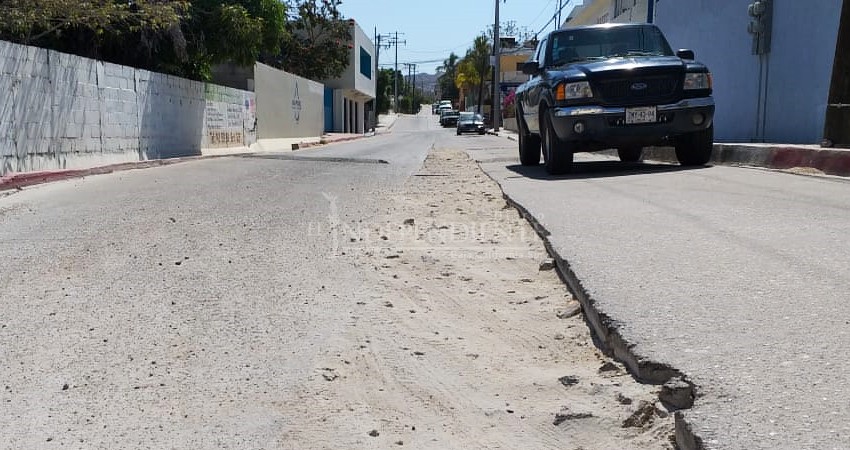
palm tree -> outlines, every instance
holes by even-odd
[[[473,46],[468,52],[466,56],[471,62],[477,75],[479,91],[478,100],[478,111],[480,114],[484,95],[484,86],[487,76],[490,72],[490,60],[491,48],[489,40],[486,35],[482,34],[474,39]]]
[[[472,60],[468,58],[468,54],[457,66],[456,70],[455,85],[460,91],[461,103],[464,103],[461,107],[465,107],[464,97],[466,92],[480,85],[481,81],[475,68]]]
[[[458,90],[455,83],[455,80],[457,72],[457,66],[459,58],[457,55],[452,52],[448,59],[444,60],[443,64],[440,69],[443,73],[439,79],[439,84],[444,98],[448,97],[453,100],[458,97]]]

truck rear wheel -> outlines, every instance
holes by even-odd
[[[706,164],[710,161],[713,148],[713,124],[707,129],[677,137],[675,141],[675,153],[680,164],[684,166],[701,166]]]
[[[574,158],[574,145],[560,140],[555,131],[548,113],[544,111],[541,117],[541,123],[542,143],[545,167],[548,173],[554,175],[558,175],[568,173],[572,170]]]
[[[527,127],[525,127],[521,112],[518,109],[517,114],[518,139],[520,163],[524,166],[534,166],[539,165],[541,153],[541,144],[540,137],[529,134]]]

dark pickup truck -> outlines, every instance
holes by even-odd
[[[704,165],[710,160],[713,144],[714,101],[712,95],[712,77],[706,66],[694,60],[693,51],[686,50],[673,51],[660,30],[652,24],[606,24],[564,29],[552,32],[538,44],[536,52],[521,69],[532,78],[517,89],[519,152],[522,165],[538,165],[542,151],[546,170],[553,175],[571,171],[574,153],[616,148],[622,161],[631,162],[640,160],[643,146],[672,144],[681,165]]]

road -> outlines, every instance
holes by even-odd
[[[556,178],[547,176],[542,168],[523,168],[516,161],[515,150],[483,150],[471,152],[509,197],[540,224],[578,290],[599,314],[601,334],[614,330],[610,339],[625,360],[631,359],[633,370],[652,380],[654,368],[674,369],[684,382],[696,386],[695,407],[678,412],[707,449],[850,449],[850,363],[844,356],[850,343],[850,248],[850,184],[846,179],[731,167],[684,168],[658,163],[625,165],[599,155],[582,156],[573,175]],[[694,445],[684,437],[678,442],[686,448]]]
[[[544,245],[526,221],[505,203],[497,186],[465,154],[508,147],[504,139],[488,136],[455,136],[428,113],[399,119],[391,134],[298,152],[203,160],[42,185],[0,198],[0,287],[3,293],[0,314],[0,448],[229,448],[460,448],[669,449],[674,419],[657,400],[657,386],[640,384],[596,348],[574,300],[547,262]]]

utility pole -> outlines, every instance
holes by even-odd
[[[380,65],[379,61],[381,48],[388,49],[393,45],[389,42],[393,36],[389,34],[381,35],[377,33],[377,28],[375,28],[376,50],[375,66],[376,86],[376,98],[380,92],[380,86],[378,86],[378,82],[380,79]],[[377,102],[376,100],[375,116],[377,125]]]
[[[416,64],[412,64],[413,68],[413,91],[411,103],[411,113],[414,114],[416,109],[414,105],[414,104],[416,100]]]
[[[389,44],[395,46],[395,53],[394,76],[393,74],[394,82],[394,112],[398,112],[399,105],[398,104],[398,44],[405,44],[406,46],[406,41],[400,41],[398,37],[400,33],[401,35],[405,34],[396,31],[391,39],[390,38]]]
[[[561,12],[563,8],[562,4],[563,0],[558,0],[558,7],[556,24],[555,28],[556,30],[560,28],[561,24]]]
[[[494,69],[492,103],[493,102],[491,118],[493,124],[494,132],[498,132],[500,123],[500,64],[500,41],[499,28],[500,24],[499,11],[499,4],[500,0],[495,0],[494,44],[493,42],[494,54]]]
[[[416,88],[416,68],[417,64],[413,63],[402,63],[408,70],[408,76],[406,80],[406,84],[408,93],[410,97],[409,109],[408,112],[413,114],[415,109],[414,104]]]
[[[654,9],[656,0],[648,0],[647,13],[647,23],[653,23],[654,21]]]

